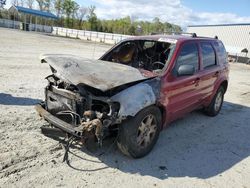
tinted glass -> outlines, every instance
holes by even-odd
[[[192,65],[194,66],[196,71],[198,70],[199,65],[198,48],[196,44],[194,43],[187,43],[189,44],[184,44],[182,47],[176,62],[175,69],[177,71],[180,65]]]
[[[224,46],[222,42],[215,42],[214,45],[216,49],[218,56],[219,62],[222,63],[227,63],[227,53]]]
[[[213,48],[211,44],[209,43],[201,43],[202,56],[203,66],[205,68],[215,65],[216,65],[216,56]]]

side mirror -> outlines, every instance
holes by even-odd
[[[193,75],[195,72],[195,67],[192,65],[180,65],[177,72],[178,74],[178,76],[184,76]]]

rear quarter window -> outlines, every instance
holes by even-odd
[[[202,60],[203,64],[203,68],[205,69],[210,67],[216,65],[216,55],[213,47],[211,43],[201,43]]]
[[[228,62],[227,59],[227,53],[224,46],[222,42],[218,41],[220,42],[214,42],[214,46],[216,50],[218,57],[219,63],[222,64],[226,64]]]

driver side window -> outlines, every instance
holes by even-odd
[[[175,73],[177,73],[178,68],[182,65],[193,65],[195,69],[195,72],[197,72],[199,68],[199,62],[198,47],[196,43],[187,43],[182,46],[177,58],[175,65],[174,72]]]

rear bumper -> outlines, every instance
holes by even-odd
[[[65,132],[80,138],[82,137],[82,131],[77,130],[77,127],[74,126],[58,118],[47,111],[44,108],[41,104],[39,104],[35,106],[35,108],[39,115],[42,117],[54,126]]]

